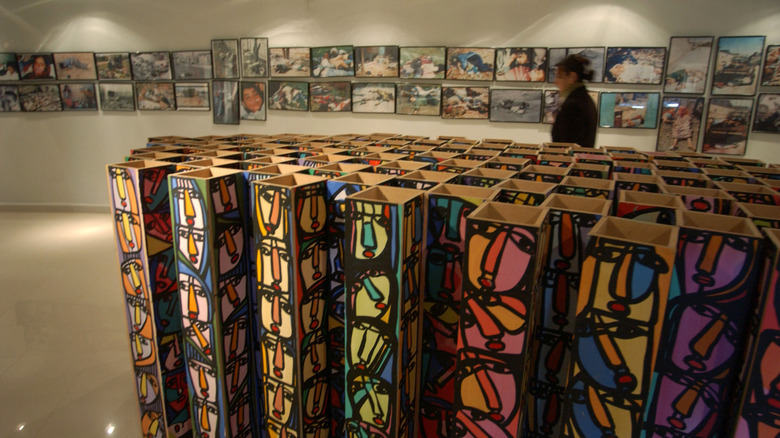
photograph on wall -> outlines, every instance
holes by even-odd
[[[547,61],[547,48],[500,48],[496,50],[496,58],[495,81],[544,82],[546,81]]]
[[[599,126],[607,128],[638,128],[653,129],[657,128],[660,99],[660,93],[609,92],[602,92],[600,96],[599,115]]]
[[[495,60],[495,49],[489,48],[455,48],[451,47],[446,49],[446,59],[448,60],[446,70],[446,78],[454,80],[471,80],[492,81],[494,76]]]
[[[57,77],[60,80],[97,80],[97,76],[94,53],[90,52],[76,52],[74,53],[54,53],[53,56]]]
[[[136,106],[138,110],[165,111],[172,111],[176,109],[174,83],[140,82],[135,83]]]
[[[98,107],[97,100],[97,95],[94,83],[67,83],[59,85],[63,110],[70,111],[82,110],[97,111]]]
[[[269,53],[271,69],[271,77],[310,77],[310,49],[302,47],[292,47],[288,48],[270,48]]]
[[[128,52],[113,52],[111,53],[96,53],[95,58],[98,80],[132,80],[132,74],[130,56]]]
[[[400,62],[400,70],[399,74],[400,78],[417,79],[444,79],[445,75],[445,57],[446,51],[445,47],[400,47],[399,64]]]
[[[241,74],[243,78],[263,78],[268,77],[268,38],[240,38],[241,69]]]
[[[211,79],[213,75],[212,64],[211,51],[207,50],[199,50],[195,51],[175,51],[171,53],[174,79],[179,80]]]
[[[767,94],[761,93],[758,97],[753,125],[753,130],[759,132],[780,133],[780,94]]]
[[[308,111],[308,82],[273,81],[268,82],[268,108],[275,110],[304,111]]]
[[[168,80],[172,79],[172,75],[170,63],[170,57],[169,52],[140,52],[130,54],[132,73],[134,80],[146,81],[161,80]]]
[[[704,97],[676,97],[664,96],[661,109],[661,123],[657,138],[656,151],[674,151],[697,152],[699,135],[704,108]]]
[[[214,79],[231,79],[239,77],[239,66],[238,43],[238,39],[219,39],[211,41],[211,45],[213,72]]]
[[[442,118],[447,119],[488,119],[490,107],[490,91],[489,87],[453,87],[445,86],[442,90]]]
[[[326,47],[316,47],[311,49],[311,67],[312,77],[349,77],[354,76],[354,55],[352,46],[328,46]]]
[[[365,46],[354,48],[355,66],[355,76],[367,78],[384,77],[399,77],[399,46]]]
[[[711,98],[708,106],[702,144],[702,153],[733,155],[744,155],[745,153],[753,104],[753,99],[743,98]]]
[[[490,121],[497,122],[532,123],[539,123],[542,112],[542,90],[494,89],[491,90],[490,105]]]
[[[21,112],[21,105],[17,85],[0,85],[0,112]]]
[[[769,45],[767,48],[762,71],[762,81],[761,85],[766,86],[780,86],[780,45]]]
[[[16,54],[17,62],[20,74],[22,80],[52,80],[57,79],[54,64],[53,55],[49,53],[27,53],[23,54]]]
[[[266,84],[263,82],[240,82],[240,118],[243,120],[257,120],[262,121],[266,120]]]
[[[396,113],[408,115],[420,115],[439,116],[441,110],[440,106],[442,89],[441,85],[435,84],[398,84],[396,94]]]
[[[604,83],[641,84],[662,84],[666,52],[666,47],[608,47],[606,57]]]
[[[755,95],[758,86],[760,69],[763,52],[765,37],[761,36],[747,36],[743,37],[719,37],[711,93],[713,95]]]
[[[129,83],[101,83],[99,85],[100,107],[102,111],[135,111],[135,101],[133,84]]]
[[[20,85],[18,88],[22,109],[25,112],[49,112],[62,110],[59,88],[57,84],[36,84],[34,85]]]
[[[579,48],[550,48],[548,51],[548,60],[549,58],[547,81],[554,84],[555,78],[555,74],[556,64],[570,55],[576,54],[585,58],[590,62],[590,66],[594,72],[593,80],[589,82],[598,83],[603,81],[605,51],[604,47],[583,47]]]
[[[239,124],[239,100],[238,96],[239,84],[237,81],[212,81],[212,88],[213,118],[213,124],[229,124],[234,125]]]
[[[554,124],[562,102],[559,90],[544,90],[544,105],[542,119],[542,123],[547,124]],[[594,103],[594,107],[598,108],[599,102],[599,92],[590,90],[588,93]]]
[[[664,92],[671,93],[701,94],[705,92],[714,38],[705,36],[706,37],[671,37],[670,42],[664,85]]]
[[[208,83],[175,83],[174,85],[177,110],[195,110],[208,111],[210,108],[210,96]]]
[[[395,113],[395,83],[352,83],[352,111],[359,113]]]
[[[15,53],[0,53],[0,81],[15,81],[20,79],[19,70],[17,61]]]
[[[346,112],[351,111],[352,107],[351,92],[351,86],[350,82],[318,82],[309,84],[310,107],[310,111],[323,112]]]

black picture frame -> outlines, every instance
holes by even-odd
[[[396,90],[395,83],[352,82],[352,113],[378,113],[391,114],[395,113]]]
[[[780,45],[767,45],[762,71],[762,79],[761,86],[780,86]]]
[[[268,38],[258,37],[246,37],[240,39],[241,76],[244,78],[267,78],[269,75],[269,50]]]
[[[399,46],[359,46],[354,48],[355,66],[355,77],[360,78],[397,78],[399,75]]]
[[[709,101],[705,118],[705,125],[702,140],[701,152],[711,154],[744,156],[746,151],[751,116],[753,111],[753,99],[746,97],[711,97]]]
[[[755,112],[753,120],[753,131],[777,134],[780,134],[780,93],[760,93],[757,99]]]
[[[17,57],[15,53],[0,53],[0,81],[20,81],[20,71],[17,60]]]
[[[59,83],[63,111],[98,111],[98,105],[95,83],[86,83],[75,82],[71,83]]]
[[[93,52],[56,52],[52,54],[58,80],[64,81],[77,80],[97,80],[97,73],[95,61],[95,57]]]
[[[62,111],[62,106],[58,84],[42,83],[40,84],[22,84],[18,86],[19,95],[21,106],[23,112],[53,112]]]
[[[239,46],[238,39],[212,39],[211,44],[213,75],[213,79],[239,79]]]
[[[446,68],[446,48],[443,46],[409,46],[409,47],[399,47],[399,78],[406,79],[444,79]]]
[[[269,52],[270,74],[272,78],[302,78],[311,76],[311,50],[307,47],[278,47],[276,48],[269,48]]]
[[[667,93],[686,94],[704,94],[709,73],[712,49],[714,44],[714,36],[675,36],[670,38],[663,92]]]
[[[57,80],[56,71],[52,53],[17,53],[16,56],[21,80]]]
[[[308,82],[296,81],[269,81],[268,86],[268,95],[267,108],[271,110],[296,111],[308,111],[309,99],[309,91]]]
[[[128,52],[99,52],[95,54],[95,60],[98,78],[100,80],[113,80],[120,81],[133,79],[130,55]]]
[[[732,37],[718,37],[716,57],[710,96],[752,96],[756,94],[760,78],[761,64],[764,48],[765,36],[736,36]]]
[[[698,151],[699,136],[702,125],[702,119],[705,107],[705,97],[691,96],[666,96],[662,98],[660,123],[655,150],[659,152],[675,151],[688,152],[694,152]]]
[[[311,76],[317,78],[344,77],[354,77],[354,51],[353,46],[333,46],[315,47],[311,48]]]
[[[203,80],[212,79],[213,75],[212,54],[211,50],[192,50],[188,51],[175,51],[171,52],[171,59],[173,71],[173,78],[176,80]]]
[[[521,89],[515,89],[491,88],[490,122],[497,122],[522,123],[539,123],[542,116],[543,105],[542,101],[543,94],[543,90]]]
[[[599,102],[599,127],[605,128],[654,129],[658,128],[658,118],[660,103],[660,93],[656,92],[601,92]]]
[[[213,118],[213,124],[219,124],[236,125],[240,123],[239,97],[238,98],[239,86],[239,81],[219,80],[214,80],[212,83],[212,96]]]
[[[396,95],[396,114],[427,116],[441,116],[441,100],[442,86],[439,84],[423,83],[403,83],[397,84]]]
[[[445,78],[451,80],[492,81],[494,77],[496,53],[494,48],[454,47],[447,47],[446,52],[446,65]]]
[[[106,82],[99,82],[100,109],[103,111],[135,111],[135,90],[132,83]]]
[[[604,84],[636,84],[659,85],[664,81],[664,68],[666,60],[666,47],[608,47],[605,60]]]
[[[136,108],[140,111],[175,111],[176,107],[174,83],[170,82],[144,81],[146,82],[135,82]]]
[[[548,70],[547,81],[554,84],[555,78],[555,74],[556,64],[564,59],[567,55],[577,54],[583,56],[591,62],[591,67],[594,72],[593,80],[588,81],[592,83],[603,83],[605,54],[605,47],[580,47],[558,48],[548,48]]]
[[[131,53],[130,57],[133,79],[137,81],[160,81],[172,79],[172,74],[170,60],[170,53],[166,51],[160,51],[156,52],[139,52]]]
[[[547,76],[548,54],[547,48],[535,47],[512,47],[510,48],[500,48],[496,49],[496,54],[495,81],[500,82],[508,81],[521,82],[545,82]]]
[[[13,84],[2,84],[0,87],[0,112],[21,112],[22,108],[17,85]]]
[[[444,119],[459,119],[488,120],[490,115],[490,88],[486,86],[443,86],[442,91],[441,106],[442,104],[441,117]]]
[[[195,82],[191,83],[185,82],[175,82],[174,87],[177,111],[210,111],[210,106],[211,96],[208,82]]]
[[[246,120],[265,121],[267,116],[267,87],[265,82],[257,81],[242,81],[240,84],[240,120]]]

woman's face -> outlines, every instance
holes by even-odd
[[[558,67],[555,71],[555,79],[554,83],[557,88],[561,91],[563,91],[576,82],[577,82],[577,74],[572,72],[568,72]]]
[[[33,64],[33,74],[36,76],[41,76],[43,75],[46,68],[46,64],[45,60],[41,57],[36,57]]]
[[[242,93],[242,100],[247,110],[252,112],[259,111],[262,106],[263,102],[262,96],[258,93],[256,88],[252,87],[244,89]]]

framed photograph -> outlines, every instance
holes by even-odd
[[[18,88],[22,111],[27,112],[50,112],[62,110],[59,88],[57,84],[36,84],[34,85],[20,85]]]
[[[18,89],[16,85],[0,85],[0,112],[18,112],[22,111]]]
[[[171,80],[172,76],[169,52],[139,52],[130,54],[133,78],[139,81]]]
[[[213,69],[213,77],[216,79],[233,79],[239,77],[239,66],[238,43],[238,39],[219,39],[211,41],[211,46]]]
[[[662,152],[667,151],[697,152],[699,135],[704,108],[704,97],[674,97],[664,96],[661,109],[661,123],[657,139],[656,151]]]
[[[396,114],[439,116],[441,111],[440,105],[441,101],[442,86],[437,84],[398,84],[396,94]]]
[[[542,119],[542,123],[547,124],[554,124],[562,102],[560,98],[560,92],[557,90],[544,90],[544,105]],[[590,90],[587,92],[593,101],[596,108],[599,108],[599,92]]]
[[[97,76],[94,53],[90,52],[76,52],[74,53],[54,53],[53,56],[57,76],[59,80],[97,80]]]
[[[0,81],[16,81],[20,79],[19,69],[15,53],[0,53]]]
[[[542,112],[542,90],[495,89],[491,89],[490,121],[496,122],[539,123]]]
[[[269,76],[268,63],[268,38],[240,38],[241,67],[241,74],[243,78],[264,78]]]
[[[138,110],[167,111],[174,111],[176,107],[174,85],[173,83],[141,82],[135,82],[136,106]]]
[[[495,64],[495,49],[489,48],[446,48],[447,65],[446,70],[446,78],[454,80],[473,80],[492,81],[494,76]]]
[[[761,93],[758,97],[755,115],[753,125],[753,130],[759,132],[780,133],[780,94],[765,94]]]
[[[240,84],[236,81],[219,81],[216,80],[212,82],[213,124],[227,124],[234,125],[239,124],[240,120],[239,100],[238,93]]]
[[[761,85],[768,86],[780,86],[780,45],[769,45],[767,48],[762,71],[762,81]]]
[[[102,111],[135,111],[135,100],[133,84],[129,83],[104,83],[100,82],[99,86],[100,106]]]
[[[309,99],[308,94],[308,82],[303,82],[270,81],[268,85],[268,91],[269,99],[268,108],[276,110],[303,111],[308,111],[308,103]]]
[[[600,97],[599,114],[599,126],[607,128],[638,128],[653,129],[657,128],[660,99],[660,93],[609,92],[602,92]]]
[[[132,80],[132,74],[130,58],[129,53],[116,52],[114,53],[96,53],[95,56],[98,78],[100,80]]]
[[[352,112],[361,113],[395,113],[395,83],[352,83]]]
[[[490,107],[490,91],[489,87],[443,87],[442,92],[442,118],[447,119],[488,119]]]
[[[84,110],[97,111],[98,107],[97,100],[97,95],[94,83],[67,83],[59,85],[63,110],[68,111]]]
[[[210,96],[208,83],[174,83],[176,106],[177,110],[195,110],[208,111],[210,108]]]
[[[355,76],[367,78],[388,77],[399,77],[399,46],[364,46],[364,47],[354,47],[355,65]]]
[[[401,78],[416,79],[445,79],[445,59],[446,51],[445,47],[402,47],[399,49],[400,69],[399,75]]]
[[[594,71],[594,76],[592,82],[596,83],[603,82],[605,51],[604,47],[586,47],[582,48],[550,48],[548,51],[549,64],[548,62],[548,74],[547,79],[549,83],[554,83],[555,79],[555,72],[556,64],[570,55],[575,54],[582,56],[590,61],[590,65]]]
[[[311,49],[312,77],[337,77],[354,76],[354,55],[352,46],[329,46],[325,47],[316,47]]]
[[[709,72],[709,67],[714,37],[671,37],[664,85],[664,92],[670,93],[703,94],[706,88],[706,83]]]
[[[351,84],[348,82],[317,82],[309,84],[310,107],[310,111],[323,112],[348,112],[352,110],[351,97]]]
[[[171,58],[172,62],[174,79],[179,80],[211,79],[213,77],[211,51],[207,50],[198,50],[196,51],[175,51],[171,53]]]
[[[504,81],[539,82],[545,82],[546,78],[547,64],[547,48],[500,48],[496,50],[496,58],[495,81]]]
[[[54,65],[53,55],[49,53],[26,53],[24,54],[16,54],[17,62],[20,74],[22,80],[56,80],[56,73]]]
[[[719,37],[711,95],[755,95],[759,81],[760,65],[763,52],[765,37],[761,36],[746,36],[744,37]]]
[[[609,47],[607,50],[604,83],[643,84],[662,84],[666,52],[666,47]]]
[[[263,82],[240,82],[240,118],[243,120],[257,120],[262,121],[266,120],[266,84]]]
[[[270,48],[269,53],[271,68],[271,77],[310,77],[311,73],[310,48],[293,47],[295,48]]]
[[[753,106],[753,99],[743,98],[711,98],[708,106],[702,144],[702,152],[706,153],[728,155],[744,155],[745,151]]]

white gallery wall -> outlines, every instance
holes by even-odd
[[[76,52],[209,50],[211,38],[268,37],[270,47],[312,47],[332,45],[374,45],[476,47],[668,46],[670,36],[766,36],[766,44],[780,44],[780,0],[612,0],[594,1],[560,0],[537,1],[519,0],[291,0],[281,1],[241,0],[0,0],[0,52]],[[368,114],[268,111],[267,121],[242,121],[240,125],[213,125],[211,112],[96,112],[22,113],[0,113],[0,206],[54,206],[103,207],[108,205],[104,165],[121,161],[130,148],[144,146],[147,137],[169,135],[187,136],[278,133],[325,134],[388,132],[427,136],[458,135],[474,139],[507,138],[524,142],[549,141],[550,125],[497,123],[471,120],[443,120],[437,117]],[[642,150],[655,149],[657,130],[598,129],[597,145],[630,146]],[[780,163],[780,135],[750,132],[745,157]],[[603,91],[661,91],[661,86],[631,86],[592,84],[589,89]],[[490,86],[544,89],[555,88],[552,84],[494,83]],[[779,88],[762,87],[762,92],[780,92]]]

